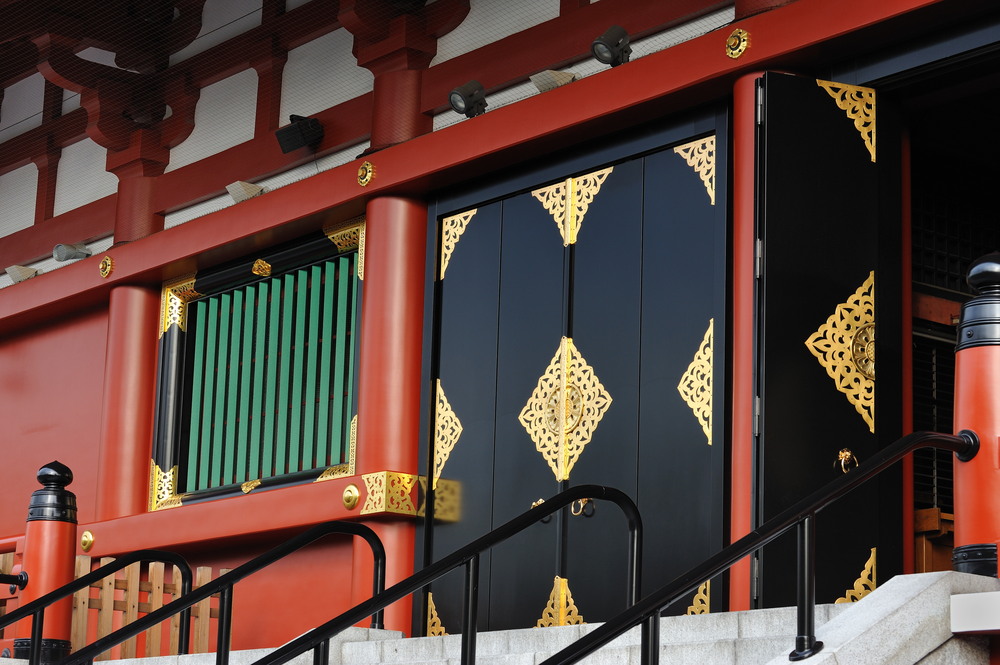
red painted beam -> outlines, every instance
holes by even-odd
[[[804,52],[822,47],[827,58],[836,59],[853,55],[859,39],[871,38],[873,26],[900,39],[895,23],[927,8],[946,10],[954,5],[933,0],[898,0],[876,3],[830,3],[826,0],[802,0],[751,18],[738,25],[751,33],[751,47],[737,61],[726,56],[724,47],[729,28],[719,30],[618,67],[392,147],[369,156],[376,167],[376,177],[365,189],[356,180],[358,162],[349,163],[190,223],[111,250],[118,267],[106,281],[87,260],[0,291],[0,320],[4,326],[22,326],[73,304],[107,298],[107,289],[114,283],[152,283],[227,259],[319,227],[325,220],[358,215],[366,198],[388,194],[421,195],[558,150],[706,101],[726,98],[738,76],[761,69],[791,66],[800,61]]]

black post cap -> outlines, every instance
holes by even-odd
[[[968,285],[980,294],[963,304],[958,329],[957,351],[972,347],[1000,345],[1000,252],[994,252],[978,258],[971,266],[967,278]]]
[[[73,481],[73,473],[69,467],[57,461],[53,461],[41,467],[37,473],[37,480],[43,487],[33,492],[29,504],[27,521],[57,521],[73,523],[77,523],[77,507],[75,495],[65,487]]]

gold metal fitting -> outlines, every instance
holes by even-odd
[[[740,57],[746,50],[749,46],[749,33],[742,29],[737,28],[731,33],[726,42],[726,53],[728,57],[735,59]]]
[[[344,489],[342,499],[344,507],[349,510],[354,509],[358,504],[360,497],[360,492],[358,486],[352,483]]]
[[[358,170],[357,179],[358,184],[363,187],[370,183],[375,176],[375,168],[373,164],[367,160],[362,163]]]
[[[95,537],[93,533],[89,530],[85,530],[82,534],[80,543],[81,549],[85,552],[89,552],[92,548],[95,541]]]
[[[580,516],[591,517],[594,513],[595,505],[591,498],[582,498],[573,502],[570,507],[571,514],[574,516]],[[589,505],[589,511],[587,508]]]
[[[102,278],[107,278],[113,271],[114,267],[114,263],[111,257],[106,255],[101,261],[99,265],[99,270]]]
[[[859,460],[850,449],[844,448],[839,451],[837,460],[833,463],[835,469],[839,463],[842,472],[846,474],[851,469],[849,468],[859,466]]]

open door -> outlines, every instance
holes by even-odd
[[[870,456],[900,435],[899,214],[892,211],[899,198],[893,189],[899,160],[873,89],[770,72],[759,80],[757,211],[758,264],[757,327],[756,519],[761,523]],[[901,556],[899,473],[888,472],[820,513],[817,520],[817,603],[850,600],[899,571]],[[759,553],[756,606],[795,605],[795,541],[792,533]]]

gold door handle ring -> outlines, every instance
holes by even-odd
[[[588,498],[583,498],[573,502],[570,507],[572,515],[577,516],[592,517],[595,511],[595,505],[592,499]]]
[[[858,459],[849,448],[844,448],[839,451],[837,460],[834,463],[834,469],[839,465],[843,473],[847,473],[852,467],[857,467],[859,463]]]

